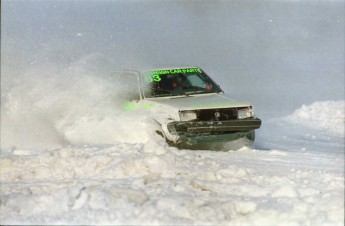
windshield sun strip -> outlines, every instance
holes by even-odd
[[[218,84],[217,84],[204,72],[198,68],[188,68],[186,69],[179,69],[165,70],[153,71],[147,72],[142,74],[142,81],[155,84],[160,84],[163,80],[167,80],[163,77],[167,76],[171,76],[168,81],[169,83],[173,79],[181,78],[183,76],[184,81],[186,81],[192,85],[191,81],[187,80],[187,76],[197,75],[200,80],[204,83],[205,87],[209,84],[212,90],[206,92],[202,90],[198,91],[197,90],[191,91],[186,90],[186,92],[182,93],[174,93],[173,90],[161,89],[164,91],[171,92],[166,94],[161,93],[156,95],[145,92],[144,93],[145,98],[155,97],[178,96],[192,95],[197,94],[217,93],[224,92],[220,88]],[[199,87],[200,89],[204,89],[203,87]],[[173,71],[173,73],[169,72]],[[175,77],[172,75],[176,75]],[[199,69],[196,71],[194,70]],[[158,91],[158,89],[155,90]],[[151,77],[150,75],[151,72]]]

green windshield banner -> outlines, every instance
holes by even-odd
[[[153,71],[150,71],[144,74],[159,75],[166,75],[171,74],[188,73],[192,73],[194,72],[201,73],[201,69],[199,68],[185,68],[181,69],[169,69]]]
[[[170,74],[187,73],[191,73],[195,72],[200,73],[202,72],[200,68],[186,68],[182,69],[175,69],[163,70],[151,71],[151,74],[154,75],[161,75]]]
[[[174,74],[185,73],[193,73],[197,72],[198,73],[202,73],[201,69],[199,68],[185,68],[183,69],[172,69],[151,71],[144,73],[145,77],[147,82],[157,82],[161,81],[160,75]]]

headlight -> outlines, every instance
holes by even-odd
[[[197,115],[196,112],[192,111],[181,111],[179,112],[180,120],[183,121],[188,121],[192,120],[197,119]]]
[[[247,108],[241,109],[238,110],[238,119],[242,119],[249,118],[254,116],[254,113],[251,107]]]

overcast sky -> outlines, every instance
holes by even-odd
[[[2,1],[1,16],[1,33],[2,79],[7,76],[15,76],[15,71],[52,64],[66,67],[86,56],[95,56],[94,68],[116,70],[125,68],[142,69],[156,67],[182,65],[200,66],[207,72],[231,95],[251,101],[260,110],[269,107],[277,111],[284,110],[291,111],[303,104],[309,104],[315,101],[344,99],[344,5],[342,1],[200,1],[65,1]]]

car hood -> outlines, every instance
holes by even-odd
[[[215,93],[211,94],[202,94],[190,96],[185,96],[157,98],[146,99],[161,105],[166,105],[170,107],[174,108],[178,110],[189,110],[204,109],[227,108],[247,107],[251,105],[247,102],[233,100],[222,93]]]

